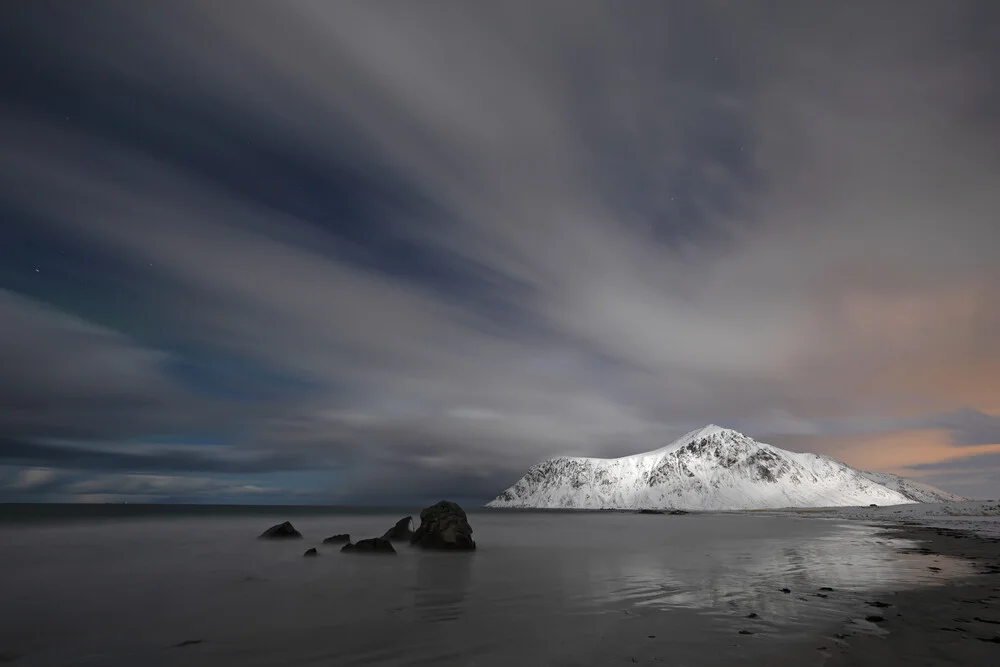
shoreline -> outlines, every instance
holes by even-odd
[[[876,624],[883,633],[853,632],[848,625],[832,636],[819,638],[826,643],[824,667],[885,667],[893,665],[924,665],[931,666],[1000,664],[1000,538],[978,535],[970,531],[933,526],[889,525],[879,524],[880,534],[888,537],[911,540],[920,544],[918,548],[900,552],[951,557],[972,563],[976,573],[965,578],[949,580],[936,587],[898,591],[886,597],[891,606],[871,611],[886,619]]]

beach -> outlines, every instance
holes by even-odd
[[[350,556],[321,540],[341,531],[360,537],[379,534],[399,520],[399,513],[309,508],[261,511],[173,508],[169,511],[139,509],[80,519],[78,510],[30,522],[26,516],[0,527],[0,562],[10,575],[0,605],[0,656],[18,666],[108,665],[285,667],[321,664],[351,666],[469,665],[495,667],[518,663],[554,667],[661,664],[683,667],[870,665],[986,665],[1000,655],[1000,645],[981,641],[999,634],[1000,575],[984,571],[1000,564],[1000,542],[943,528],[873,525],[870,517],[827,516],[824,512],[712,513],[677,516],[628,513],[470,512],[478,547],[472,554],[435,554],[400,546],[395,557]],[[279,517],[291,519],[305,538],[267,542],[256,537]],[[313,545],[319,548],[318,558],[302,558]],[[864,621],[872,613],[885,617],[883,622]]]
[[[921,553],[969,561],[975,565],[975,575],[950,581],[937,587],[902,591],[883,597],[890,606],[882,609],[871,608],[871,613],[881,615],[886,620],[877,624],[885,633],[873,634],[852,629],[849,622],[839,632],[844,638],[826,637],[829,656],[825,667],[885,667],[895,665],[955,666],[992,665],[1000,663],[1000,539],[976,535],[972,531],[937,527],[901,526],[885,529],[885,535],[921,543]]]

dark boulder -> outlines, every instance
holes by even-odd
[[[666,512],[670,515],[685,515],[689,514],[689,512],[682,510],[677,509],[673,509],[668,512]]]
[[[304,552],[303,556],[306,557],[315,557],[319,555],[317,549],[315,548],[311,548]]]
[[[665,510],[649,509],[639,509],[638,512],[640,514],[657,514],[655,515],[665,514],[666,512]]]
[[[877,508],[878,506],[879,505],[873,503],[868,506],[871,508]]]
[[[323,544],[335,544],[350,543],[350,534],[336,534],[323,540]]]
[[[287,521],[280,524],[273,526],[260,535],[259,538],[266,539],[285,539],[294,538],[292,539],[302,538],[302,535],[293,526],[290,522]]]
[[[413,523],[412,517],[408,516],[401,519],[390,529],[382,536],[382,539],[393,541],[407,541],[411,539],[413,535],[412,525]]]
[[[457,550],[474,550],[476,546],[472,536],[473,530],[468,522],[467,515],[458,504],[448,501],[441,501],[436,504],[422,510],[420,516],[421,521],[420,525],[411,538],[411,544],[428,549]]]
[[[355,543],[347,543],[341,549],[342,552],[366,553],[375,553],[396,554],[395,550],[390,542],[382,538],[370,538],[361,540]]]

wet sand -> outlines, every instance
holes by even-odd
[[[879,599],[892,606],[870,609],[869,614],[882,616],[885,620],[872,624],[882,631],[876,635],[866,631],[867,624],[848,623],[836,633],[820,640],[827,650],[820,652],[829,656],[823,667],[890,667],[894,665],[959,666],[1000,665],[1000,540],[944,528],[906,526],[885,529],[888,535],[920,542],[918,552],[966,559],[975,565],[977,575],[933,588],[895,593]]]

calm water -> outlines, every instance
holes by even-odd
[[[891,590],[939,584],[947,577],[967,574],[964,564],[935,556],[941,575],[926,570],[932,557],[897,554],[894,544],[859,524],[775,516],[518,513],[469,513],[479,548],[474,554],[430,554],[401,546],[397,557],[357,556],[322,547],[319,559],[304,559],[301,553],[332,533],[348,532],[356,538],[380,535],[402,514],[315,514],[286,510],[306,539],[287,542],[260,542],[255,536],[283,516],[220,515],[139,517],[0,523],[0,563],[4,580],[0,597],[0,654],[18,657],[16,665],[295,665],[393,666],[400,665],[587,665],[650,664],[693,665],[756,664],[864,611],[862,601]],[[825,600],[814,595],[822,585],[837,589]],[[199,644],[175,647],[186,640],[202,640]]]

